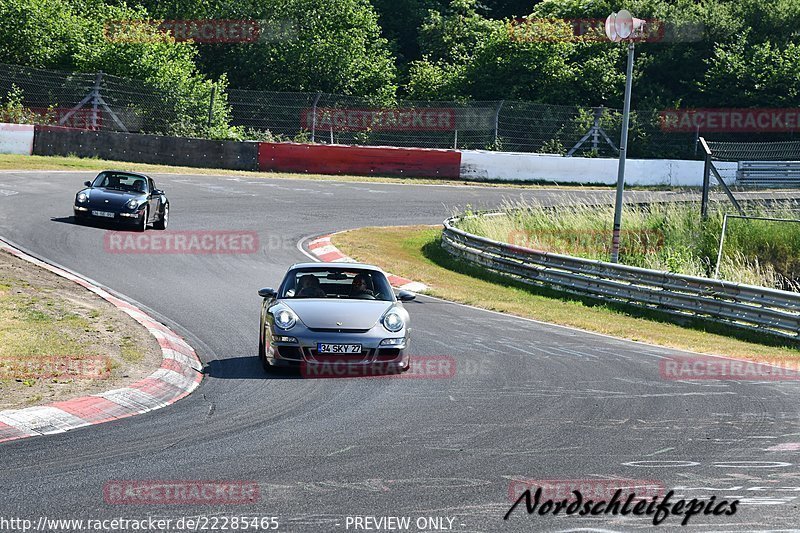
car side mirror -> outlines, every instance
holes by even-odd
[[[164,193],[162,190],[158,189],[153,189],[151,194],[154,195],[163,195]]]
[[[401,290],[399,292],[397,296],[400,301],[403,302],[411,301],[415,300],[416,296],[415,294],[409,291]]]
[[[92,185],[90,181],[85,181],[84,184],[87,187],[91,187]]]
[[[277,293],[275,289],[271,288],[262,288],[258,290],[258,292],[259,296],[263,298],[272,298],[276,297]]]

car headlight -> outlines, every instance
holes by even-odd
[[[292,328],[296,324],[297,318],[295,314],[289,309],[283,308],[276,312],[274,315],[275,324],[282,329],[287,330]]]
[[[397,332],[401,330],[404,326],[404,321],[401,315],[396,311],[392,310],[385,314],[382,321],[384,326],[388,331],[393,332]]]
[[[86,203],[88,200],[88,195],[84,193],[79,193],[76,198],[76,202],[79,203]]]
[[[125,207],[132,210],[136,210],[139,206],[139,200],[135,199],[130,199],[125,205]]]

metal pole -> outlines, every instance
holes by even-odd
[[[212,86],[208,111],[207,128],[210,128],[213,118],[213,109],[214,105],[216,88],[216,84],[213,84]]]
[[[312,120],[312,126],[311,143],[315,142],[315,137],[317,118],[317,106],[322,92],[318,92],[314,100],[312,108],[313,117]]]
[[[458,131],[456,128],[454,131],[455,132],[454,137],[454,144],[453,148],[456,149],[457,149]]]
[[[496,149],[498,141],[499,133],[499,117],[501,109],[504,103],[504,100],[501,100],[497,107],[495,117],[495,126],[494,143]]]
[[[728,215],[727,212],[724,216],[719,245],[718,254],[714,274],[714,278],[719,279],[719,267],[720,265],[723,246],[726,229]]]
[[[709,197],[710,175],[710,169],[711,165],[710,156],[707,152],[705,156],[701,201],[701,218],[706,220],[707,214]]]
[[[629,119],[632,81],[632,75],[634,55],[634,43],[629,41],[628,48],[626,82],[624,100],[623,119],[621,135],[617,185],[612,244],[611,263],[617,263],[619,258],[620,233],[623,202],[624,180]]]
[[[597,153],[599,145],[600,116],[601,116],[603,112],[602,106],[594,109],[594,113],[592,142],[593,152]]]
[[[92,95],[92,130],[97,130],[98,118],[98,106],[100,102],[100,90],[103,74],[102,70],[97,73],[94,85]]]

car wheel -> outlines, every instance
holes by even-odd
[[[160,230],[166,230],[168,225],[169,217],[169,204],[165,204],[163,210],[160,220],[154,223],[153,228]]]
[[[141,222],[138,223],[137,230],[141,232],[145,232],[147,228],[147,223],[149,215],[149,210],[150,209],[146,208],[145,209]]]

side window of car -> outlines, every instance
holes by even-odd
[[[151,192],[156,189],[156,187],[152,178],[149,178],[149,182],[150,192]]]

